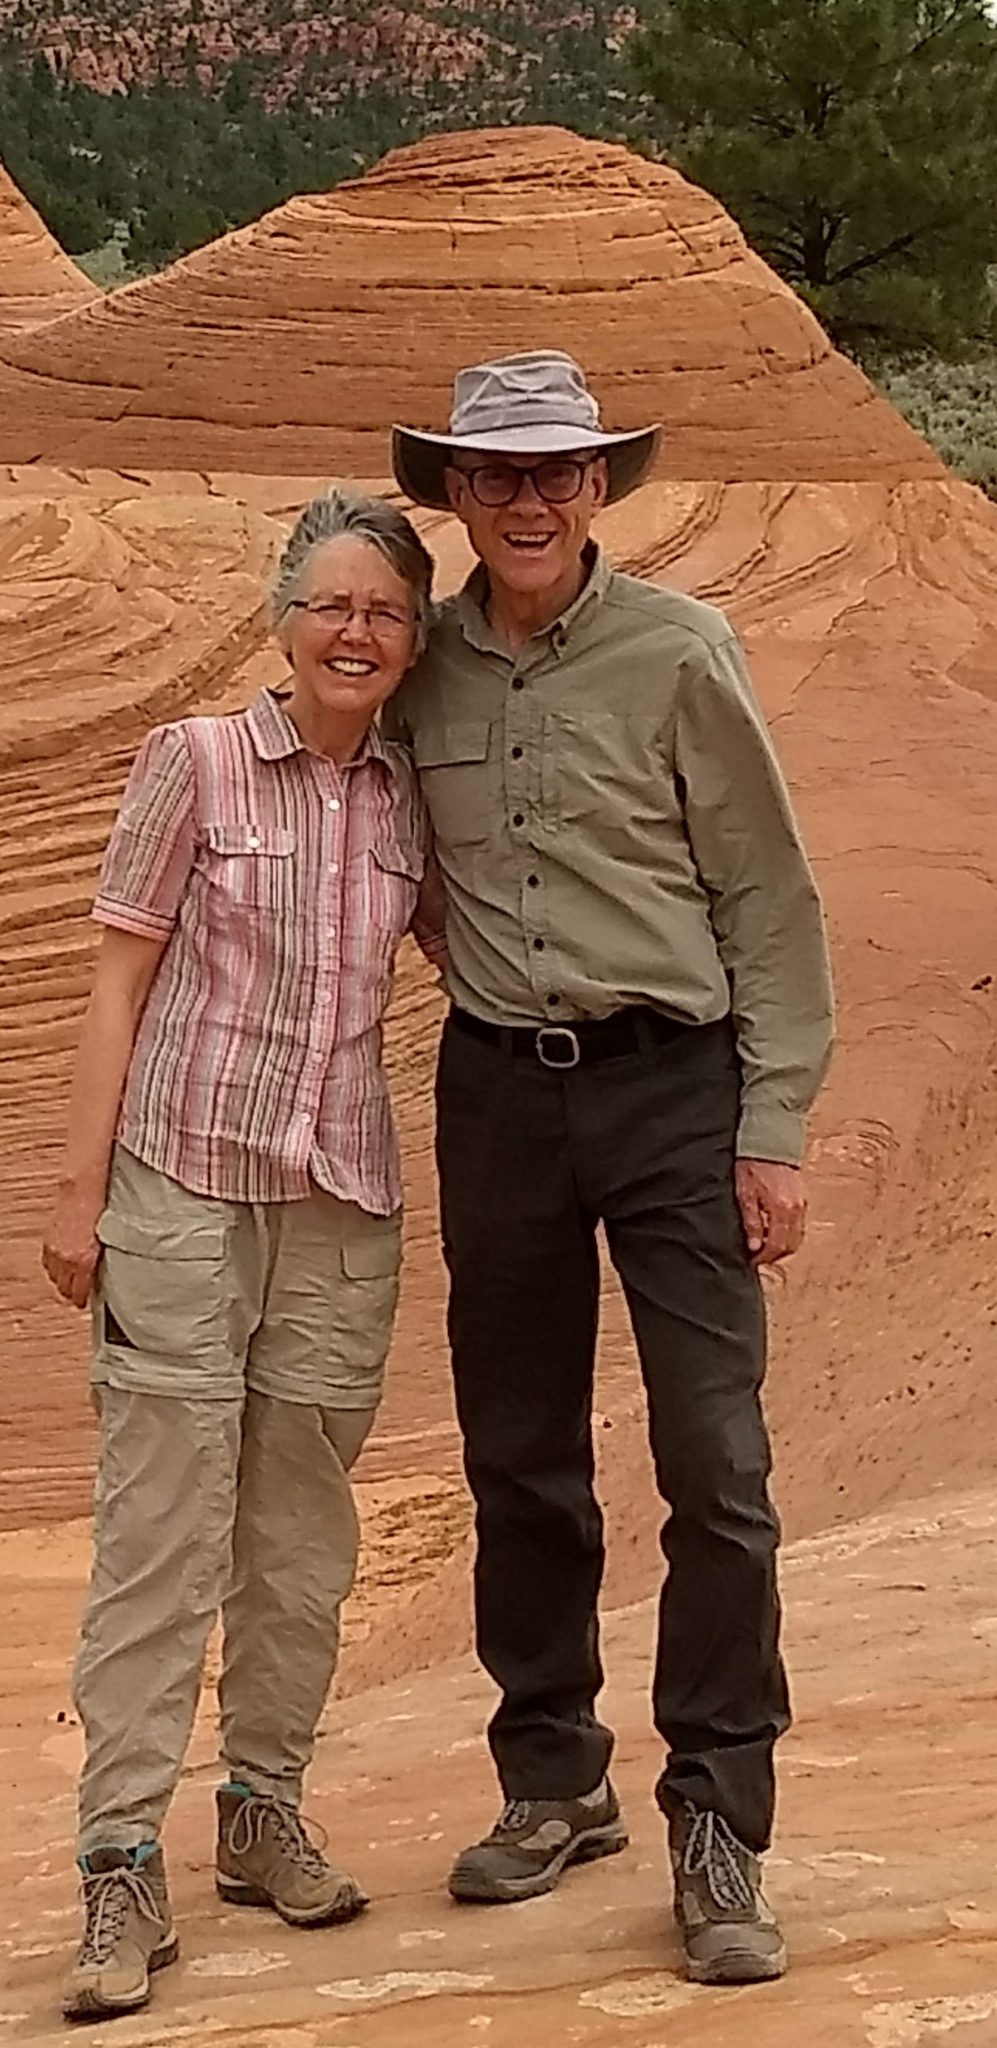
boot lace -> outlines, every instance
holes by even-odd
[[[511,1835],[518,1835],[530,1822],[535,1802],[520,1799],[507,1801],[488,1838],[490,1840],[501,1840]]]
[[[159,1907],[149,1883],[140,1871],[122,1868],[86,1876],[83,1880],[86,1920],[80,1955],[81,1965],[101,1965],[111,1956],[124,1930],[130,1906],[134,1905],[143,1916],[158,1923],[161,1918]]]
[[[250,1794],[240,1801],[229,1831],[229,1846],[234,1855],[244,1854],[260,1842],[268,1831],[277,1844],[307,1875],[318,1878],[325,1877],[328,1867],[320,1848],[311,1841],[304,1822],[297,1809],[270,1796]],[[311,1821],[307,1824],[317,1829],[323,1849],[329,1839],[319,1824]]]
[[[712,1902],[722,1912],[751,1911],[755,1906],[755,1893],[744,1868],[745,1849],[722,1816],[711,1810],[697,1810],[692,1818],[684,1850],[682,1868],[689,1877],[704,1876]]]

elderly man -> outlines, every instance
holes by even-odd
[[[669,1753],[657,1790],[668,1824],[677,1916],[693,1981],[737,1984],[781,1975],[785,1943],[759,1884],[774,1808],[773,1748],[789,1721],[776,1574],[778,1523],[768,1496],[770,1453],[763,1415],[764,1315],[758,1269],[788,1256],[802,1241],[804,1116],[825,1070],[831,1042],[830,987],[820,903],[736,636],[719,610],[612,570],[589,534],[595,513],[635,489],[653,462],[658,432],[607,434],[577,364],[547,350],[483,364],[459,375],[449,433],[395,430],[395,476],[414,502],[458,514],[480,561],[465,588],[443,606],[427,653],[398,690],[391,717],[415,752],[446,890],[450,998],[438,1076],[438,1149],[457,1404],[477,1513],[476,1605],[479,1655],[502,1692],[489,1737],[507,1804],[489,1837],[457,1858],[450,1889],[459,1900],[515,1901],[549,1890],[568,1865],[620,1851],[628,1837],[607,1772],[614,1741],[594,1709],[603,1682],[596,1610],[605,1553],[590,1439],[600,1223],[628,1305],[648,1396],[652,1458],[669,1517],[653,1709]]]

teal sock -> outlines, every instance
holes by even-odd
[[[77,1857],[78,1866],[86,1876],[95,1874],[93,1858],[102,1859],[109,1854],[126,1859],[126,1867],[136,1870],[142,1868],[157,1852],[158,1844],[154,1839],[128,1848],[115,1844],[96,1844],[92,1850]],[[96,1868],[107,1867],[98,1860]]]

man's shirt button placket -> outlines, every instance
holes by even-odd
[[[534,820],[542,817],[539,782],[542,733],[539,709],[532,695],[507,699],[505,739],[505,780],[509,829],[524,874],[520,902],[521,927],[530,983],[538,997],[543,997],[549,978],[543,957],[548,947],[544,927],[544,902],[534,864],[537,857],[530,830]],[[512,690],[523,690],[525,679],[515,673],[512,678]]]

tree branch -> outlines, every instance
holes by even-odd
[[[828,282],[834,285],[838,285],[871,268],[891,256],[899,254],[908,249],[927,234],[936,232],[955,222],[961,216],[950,213],[922,223],[917,227],[859,258],[836,273]]]

